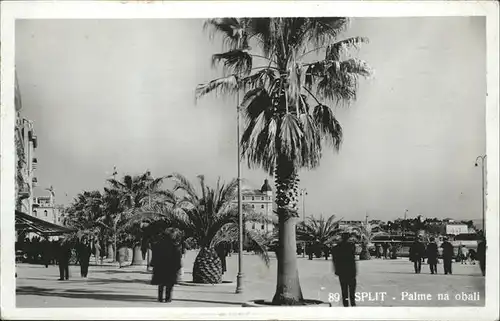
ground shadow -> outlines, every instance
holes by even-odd
[[[25,295],[48,296],[69,298],[76,299],[92,299],[97,300],[118,301],[141,302],[156,302],[156,296],[122,294],[112,293],[97,293],[91,290],[70,289],[59,291],[30,286],[24,286],[19,288],[15,291],[17,295]],[[205,300],[187,299],[178,299],[174,297],[172,301],[192,302],[220,304],[241,306],[242,302],[226,301]]]

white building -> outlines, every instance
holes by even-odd
[[[248,204],[257,213],[263,214],[269,222],[247,222],[246,225],[247,229],[265,232],[272,232],[274,229],[274,225],[270,222],[275,220],[273,194],[272,189],[267,179],[264,182],[260,189],[255,187],[248,179],[242,179],[241,185],[242,191],[242,204]],[[237,202],[237,198],[236,200],[233,202]]]

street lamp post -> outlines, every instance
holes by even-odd
[[[240,132],[240,116],[239,95],[238,91],[237,98],[237,142],[238,146],[237,149],[238,155],[237,155],[238,193],[238,214],[239,236],[239,244],[238,265],[237,284],[236,289],[236,293],[243,293],[243,274],[242,270],[243,260],[243,228],[244,230],[243,221],[242,199],[241,182],[241,155]]]
[[[487,156],[488,155],[485,155],[481,156],[477,156],[475,166],[478,167],[478,163],[480,159],[481,163],[482,181],[482,227],[483,235],[485,232],[485,178],[484,174],[485,170],[485,163]]]
[[[305,188],[301,188],[303,189],[300,189],[300,196],[302,196],[302,209],[303,211],[302,220],[305,225],[305,196],[308,195],[307,191]],[[303,257],[305,257],[306,247],[306,243],[307,242],[303,241]]]

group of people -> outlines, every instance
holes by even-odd
[[[422,237],[418,236],[410,249],[409,258],[414,264],[414,270],[417,274],[421,272],[421,264],[425,256],[429,265],[431,274],[437,274],[438,272],[437,267],[439,255],[439,248],[434,237],[431,237],[427,246],[422,242]],[[440,246],[442,249],[442,255],[444,274],[452,274],[452,263],[455,256],[453,245],[449,241],[446,236]],[[483,275],[485,275],[486,255],[486,241],[484,237],[478,245],[477,252],[477,258],[480,263],[480,268]],[[471,251],[464,246],[458,249],[457,260],[463,262],[471,255]]]
[[[397,251],[398,247],[390,242],[384,242],[380,244],[375,244],[375,254],[376,258],[380,258],[387,259],[395,258],[397,254]]]
[[[356,306],[356,283],[357,269],[355,257],[356,251],[354,243],[349,241],[350,237],[349,233],[346,232],[341,234],[341,241],[332,248],[332,255],[335,274],[338,276],[341,288],[342,302],[344,307],[351,306]],[[430,238],[430,243],[425,247],[421,237],[418,237],[412,245],[410,249],[410,259],[414,264],[415,273],[420,273],[423,258],[427,256],[431,274],[437,274],[437,268],[439,253],[439,248],[433,237]],[[448,238],[444,238],[443,242],[440,246],[442,249],[442,256],[445,274],[452,274],[452,262],[454,255],[454,249]],[[483,237],[477,248],[477,256],[483,277],[485,275],[486,243],[486,239]]]
[[[32,239],[24,239],[16,244],[17,250],[25,254],[27,262],[44,264],[47,269],[49,265],[57,264],[59,268],[59,280],[69,280],[69,268],[70,262],[73,256],[73,250],[75,253],[75,263],[79,264],[81,277],[87,278],[89,268],[90,258],[93,252],[89,240],[84,238],[74,241],[68,240],[61,236],[57,241],[50,241],[46,238],[40,239],[39,237],[35,237]]]

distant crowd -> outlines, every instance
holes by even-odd
[[[56,241],[50,241],[46,238],[34,237],[31,240],[26,238],[16,242],[16,261],[39,264],[45,265],[46,269],[50,265],[58,264],[60,275],[59,280],[69,280],[69,267],[70,261],[81,266],[81,277],[87,277],[90,258],[95,251],[91,246],[91,242],[84,238],[79,240],[71,241],[61,237]]]

